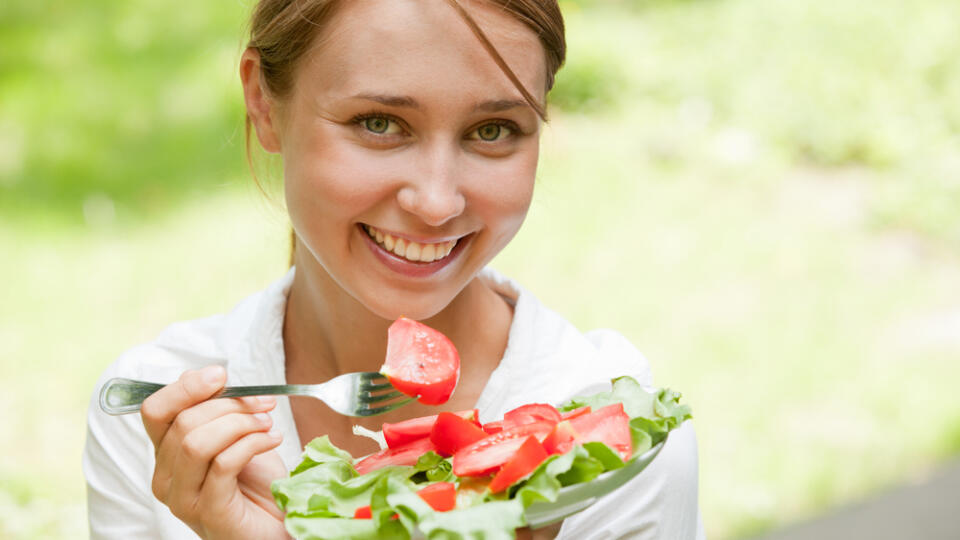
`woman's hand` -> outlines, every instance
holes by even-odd
[[[283,514],[274,503],[270,490],[270,481],[287,474],[277,452],[270,451],[281,443],[281,435],[268,431],[273,424],[267,412],[276,406],[275,398],[251,397],[235,399],[207,399],[224,387],[226,375],[222,366],[210,366],[201,370],[185,372],[177,381],[161,389],[142,403],[141,414],[146,430],[156,448],[156,464],[152,484],[153,494],[171,509],[172,513],[204,538],[255,539],[287,538],[283,523]]]

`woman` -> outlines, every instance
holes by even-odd
[[[435,413],[435,409],[414,404],[374,419],[341,417],[314,399],[204,400],[226,384],[317,383],[347,372],[378,370],[384,356],[387,325],[401,314],[422,321],[448,335],[463,358],[460,384],[446,409],[480,408],[482,418],[491,419],[520,404],[537,400],[558,403],[624,374],[651,383],[647,362],[619,335],[608,331],[581,334],[513,282],[484,268],[521,226],[532,197],[546,94],[564,57],[563,23],[556,2],[544,0],[326,0],[262,0],[254,10],[250,43],[239,64],[249,121],[262,147],[283,159],[285,196],[294,234],[293,269],[270,288],[247,299],[227,315],[173,325],[154,341],[123,354],[103,375],[172,382],[143,403],[141,417],[110,418],[91,407],[84,466],[88,481],[91,530],[93,538],[284,538],[282,516],[273,502],[268,485],[296,465],[303,444],[323,433],[356,456],[372,451],[371,443],[349,435],[354,423],[375,429],[383,422]],[[562,524],[562,538],[695,538],[698,534],[696,450],[690,426],[678,430],[650,469],[612,498]]]

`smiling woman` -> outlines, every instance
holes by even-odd
[[[521,227],[532,198],[546,97],[565,54],[562,19],[556,1],[430,0],[301,1],[262,0],[254,10],[250,43],[239,63],[249,127],[263,148],[282,157],[285,197],[295,244],[291,270],[270,288],[249,298],[227,315],[174,325],[154,341],[126,353],[103,374],[171,383],[144,402],[140,421],[105,417],[92,406],[83,467],[88,478],[91,530],[95,538],[133,537],[284,538],[283,517],[271,499],[269,483],[296,466],[303,443],[323,434],[356,456],[371,452],[371,442],[350,436],[354,422],[368,428],[437,412],[426,405],[411,405],[374,420],[346,419],[317,401],[209,400],[224,384],[316,383],[352,371],[377,371],[383,360],[389,323],[402,315],[423,321],[450,337],[461,353],[461,382],[447,405],[451,410],[478,409],[483,418],[495,418],[524,402],[558,403],[609,384],[611,378],[629,374],[644,384],[652,384],[647,361],[618,334],[606,330],[582,334],[515,283],[485,267]],[[677,429],[654,466],[609,500],[565,521],[559,533],[564,538],[696,538],[698,533],[696,449],[691,426]]]

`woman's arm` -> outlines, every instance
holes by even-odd
[[[143,430],[139,417],[133,415],[111,417],[100,411],[95,392],[88,414],[87,436],[82,459],[82,465],[87,485],[87,504],[91,540],[99,540],[136,538],[149,540],[161,538],[153,504],[154,500],[149,490],[149,479],[152,468],[153,449]]]

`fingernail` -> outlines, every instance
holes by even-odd
[[[223,367],[219,365],[211,365],[204,368],[201,373],[204,382],[210,384],[217,383],[221,381],[225,373],[225,371]]]
[[[270,416],[266,413],[257,413],[253,415],[255,416],[254,417],[259,423],[263,424],[267,424],[271,422],[271,420]]]
[[[257,398],[260,403],[264,405],[272,405],[276,401],[275,397],[271,396],[258,396]]]
[[[275,427],[268,432],[268,436],[271,438],[276,439],[280,439],[283,437]]]

